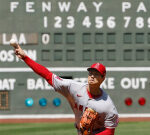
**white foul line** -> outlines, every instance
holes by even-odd
[[[75,118],[74,114],[31,114],[27,115],[29,114],[24,115],[18,114],[14,114],[10,115],[11,114],[7,115],[0,115],[0,119],[42,119],[40,118],[47,119],[45,118],[49,119],[47,118],[53,119],[68,118]],[[150,117],[150,114],[148,113],[144,113],[142,114],[119,114],[119,118],[145,118]]]
[[[0,115],[0,119],[38,119],[45,118],[49,119],[47,118],[53,119],[68,118],[75,118],[73,114],[28,114],[30,115],[26,114],[24,115],[18,114],[14,114],[10,115]]]
[[[83,72],[87,71],[87,67],[55,67],[57,68],[53,67],[54,68],[47,67],[50,71],[55,72]],[[150,67],[107,67],[106,70],[109,71],[113,71],[117,72],[124,71],[150,71]],[[31,68],[23,68],[25,67],[19,68],[11,68],[5,67],[7,68],[0,68],[0,72],[33,72]]]

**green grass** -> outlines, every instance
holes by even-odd
[[[150,122],[123,122],[119,124],[116,130],[116,135],[150,135]]]
[[[76,135],[76,130],[74,128],[73,123],[28,123],[24,124],[0,124],[0,135],[70,135],[72,132],[72,135]]]
[[[77,135],[76,129],[74,128],[74,124],[72,123],[28,123],[24,124],[0,124],[0,135]],[[150,133],[150,122],[121,122],[118,126],[116,130],[116,134],[114,135],[149,135]]]

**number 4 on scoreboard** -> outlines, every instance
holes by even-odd
[[[86,16],[83,21],[82,24],[84,26],[88,28],[90,28],[91,24],[91,22],[89,16]]]

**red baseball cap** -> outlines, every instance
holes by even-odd
[[[97,71],[101,73],[101,75],[105,75],[106,73],[106,69],[104,65],[100,63],[95,63],[93,64],[92,64],[90,68],[86,69],[89,71],[92,69],[96,69]]]

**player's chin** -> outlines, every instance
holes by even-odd
[[[90,85],[94,85],[97,84],[93,81],[88,81],[88,84]]]

